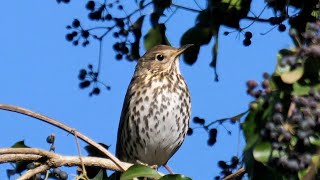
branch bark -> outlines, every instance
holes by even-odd
[[[58,154],[44,150],[36,148],[0,148],[0,164],[3,163],[19,161],[24,160],[29,160],[36,161],[42,159],[47,159],[43,164],[34,169],[30,170],[19,178],[21,180],[28,179],[35,175],[35,174],[43,172],[49,169],[54,167],[69,166],[81,166],[82,164],[86,166],[94,166],[108,169],[116,171],[121,171],[120,167],[110,159],[94,157],[81,157],[81,161],[79,156],[66,156]],[[121,164],[129,168],[132,164],[120,161]]]
[[[88,137],[75,130],[75,129],[68,126],[56,120],[43,115],[24,108],[16,106],[5,104],[0,104],[0,109],[14,112],[32,117],[52,125],[57,127],[67,132],[77,136],[78,137],[87,143],[95,147],[103,153],[108,157],[118,166],[120,171],[124,171],[129,168],[128,167],[112,154],[102,146],[94,141]]]

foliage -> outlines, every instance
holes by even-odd
[[[219,46],[218,42],[220,31],[222,25],[232,29],[222,34],[227,35],[237,32],[244,35],[243,45],[248,47],[252,43],[251,39],[253,35],[250,31],[246,31],[253,23],[258,22],[268,23],[274,27],[278,27],[279,32],[284,32],[287,28],[284,22],[288,21],[292,29],[293,28],[300,34],[305,31],[307,22],[314,22],[319,15],[319,3],[317,0],[303,1],[288,1],[284,0],[272,1],[266,1],[266,6],[276,14],[268,19],[263,19],[258,16],[249,16],[249,11],[253,12],[254,7],[251,7],[251,0],[219,0],[221,1],[207,0],[204,8],[200,8],[199,4],[195,9],[176,4],[171,0],[154,0],[150,1],[140,0],[136,0],[137,9],[128,14],[125,10],[125,3],[119,0],[113,2],[105,1],[103,2],[91,0],[87,2],[85,7],[88,11],[88,19],[99,23],[96,27],[88,28],[78,19],[74,19],[72,23],[66,27],[69,32],[66,36],[67,41],[72,42],[76,47],[80,44],[85,47],[89,45],[91,40],[97,40],[101,43],[106,36],[112,33],[114,38],[118,40],[113,47],[116,53],[115,57],[116,61],[125,58],[130,61],[137,60],[140,56],[141,47],[140,42],[143,36],[143,44],[146,51],[157,44],[165,44],[170,45],[170,41],[166,36],[166,23],[175,12],[180,9],[189,11],[195,14],[195,25],[186,30],[182,36],[180,42],[181,45],[190,44],[195,44],[184,53],[184,61],[190,65],[194,64],[197,60],[198,55],[202,46],[209,44],[213,38],[214,42],[212,49],[212,56],[210,66],[214,68],[215,72],[215,80],[218,81],[218,76],[216,69]],[[101,58],[100,53],[98,69],[91,74],[85,74],[83,68],[80,72],[80,88],[86,88],[93,84],[93,89],[89,95],[98,95],[100,92],[97,82],[99,82],[99,69]],[[146,18],[149,18],[151,25],[150,29],[144,34],[141,27],[148,26],[144,23]],[[246,20],[253,21],[246,27],[241,27],[240,20]],[[153,12],[150,14],[143,11],[152,8]],[[69,3],[70,1],[57,0],[58,3]],[[116,7],[119,13],[112,13]],[[121,16],[119,12],[124,12],[125,16]],[[86,76],[90,80],[84,80]],[[293,8],[295,11],[288,11]],[[106,86],[108,90],[111,87]]]
[[[268,172],[268,179],[302,179],[308,177],[320,176],[311,167],[318,167],[319,161],[319,145],[320,135],[319,133],[320,123],[320,42],[320,22],[307,24],[306,32],[299,37],[292,28],[291,34],[299,43],[300,46],[290,49],[286,49],[280,50],[278,57],[278,63],[274,73],[270,78],[267,74],[263,75],[265,80],[261,83],[262,89],[257,89],[258,83],[254,81],[248,81],[248,93],[256,99],[251,104],[250,111],[242,125],[243,130],[245,134],[247,144],[244,151],[244,160],[248,173],[250,177],[260,177],[261,173]]]

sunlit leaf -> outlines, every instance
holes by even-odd
[[[253,155],[255,159],[256,160],[264,164],[266,164],[268,161],[271,154],[271,144],[268,142],[262,142],[258,144],[254,147],[253,154]]]
[[[161,178],[161,175],[154,169],[150,167],[141,165],[133,165],[121,175],[120,180],[130,180],[137,177],[147,177],[157,179]]]
[[[283,82],[288,84],[292,84],[299,80],[303,75],[304,71],[304,70],[302,66],[298,67],[291,71],[284,73],[283,72],[280,76]]]
[[[319,134],[315,134],[315,135],[309,137],[310,143],[317,146],[320,146],[320,138]]]

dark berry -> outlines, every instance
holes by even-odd
[[[111,14],[107,14],[105,17],[106,20],[111,20],[112,19],[112,15]]]
[[[54,168],[53,170],[53,174],[56,176],[60,176],[59,175],[61,172],[62,171],[58,168]]]
[[[55,137],[55,135],[51,134],[53,135],[49,135],[46,140],[47,142],[47,143],[51,144],[54,143]]]
[[[282,107],[283,109],[281,102],[280,104],[279,102],[275,104],[274,108],[276,112],[282,112]]]
[[[287,162],[287,166],[290,170],[297,171],[299,170],[299,165],[297,160],[295,159],[289,159]]]
[[[87,87],[90,86],[91,82],[87,80],[82,82],[79,84],[80,89],[81,88],[82,89]]]
[[[268,79],[265,79],[264,81],[263,79],[262,86],[265,90],[266,89],[269,87],[269,83],[270,84]]]
[[[80,41],[76,40],[72,42],[74,46],[77,46],[79,42]]]
[[[252,33],[250,31],[246,31],[248,32],[245,32],[245,38],[247,39],[251,39],[252,37]]]
[[[243,40],[243,45],[246,46],[250,46],[251,44],[251,40],[246,38]]]
[[[218,161],[218,165],[221,169],[225,169],[229,167],[225,161]]]
[[[270,75],[266,72],[263,73],[263,78],[265,79],[269,79],[270,77]]]
[[[226,31],[222,34],[224,34],[226,36],[230,34],[230,32]]]
[[[211,146],[215,144],[216,142],[216,138],[209,138],[207,142],[208,145]]]
[[[281,124],[283,121],[283,117],[281,113],[275,113],[272,118],[272,120],[276,123]]]
[[[92,93],[96,95],[100,94],[100,88],[96,87],[92,90]]]
[[[65,180],[68,179],[68,174],[66,172],[62,171],[61,171],[59,175],[59,176],[61,180]]]
[[[117,60],[121,60],[123,58],[122,54],[117,54],[116,57]]]
[[[84,29],[81,33],[82,37],[86,39],[88,38],[90,34],[89,31],[85,30]]]
[[[118,8],[119,10],[123,10],[123,6],[121,5],[119,5]]]
[[[67,34],[66,37],[67,41],[72,41],[74,37],[71,33]]]
[[[280,32],[284,32],[286,30],[286,26],[284,24],[280,24],[278,27],[278,29]]]
[[[247,80],[247,84],[246,82],[248,89],[253,89],[258,86],[258,83],[254,80],[249,80],[248,82]]]
[[[203,125],[205,122],[205,120],[203,118],[195,117],[194,116],[193,121],[194,123]]]
[[[88,1],[87,5],[86,3],[86,8],[91,11],[93,11],[95,7],[95,2],[93,1]]]
[[[193,129],[192,128],[188,128],[187,135],[192,135],[193,133]]]
[[[73,23],[72,21],[72,25],[74,28],[78,28],[80,25],[80,21],[78,19],[74,19]]]

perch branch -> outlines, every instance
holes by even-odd
[[[33,170],[29,170],[27,173],[20,177],[21,180],[30,178],[36,174],[47,170],[52,167],[69,166],[81,166],[82,164],[86,166],[94,166],[108,169],[116,171],[121,171],[121,168],[110,159],[94,157],[82,157],[80,161],[79,156],[68,156],[60,155],[55,153],[40,149],[34,148],[0,148],[0,164],[3,163],[19,161],[24,160],[36,161],[42,159],[47,158],[46,162]],[[119,161],[124,167],[130,167],[132,164]]]
[[[95,147],[103,153],[108,157],[118,166],[120,171],[125,171],[128,167],[113,155],[102,146],[79,132],[78,132],[74,129],[67,126],[62,123],[58,122],[58,121],[48,117],[32,111],[21,107],[5,104],[0,104],[0,109],[14,112],[29,116],[37,119],[50,124],[59,128],[71,134],[75,135],[87,143]]]

